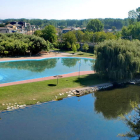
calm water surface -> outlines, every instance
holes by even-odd
[[[8,111],[0,113],[0,140],[123,140],[126,138],[118,137],[116,136],[120,133],[125,133],[130,131],[128,127],[123,121],[119,119],[119,114],[125,115],[126,113],[130,114],[133,110],[132,105],[131,107],[130,102],[135,102],[139,104],[140,102],[140,86],[129,86],[125,88],[97,92],[80,97],[67,98],[61,101],[44,103],[42,104],[30,106],[23,109],[20,109],[8,112]]]
[[[39,78],[52,76],[70,73],[81,71],[93,71],[94,59],[84,58],[71,58],[67,57],[61,58],[51,58],[36,60],[30,60],[14,61],[0,62],[0,83],[6,83],[18,81],[33,79]]]

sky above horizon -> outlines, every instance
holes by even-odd
[[[22,0],[24,1],[18,0],[0,0],[0,19],[17,18],[38,19],[87,19],[92,18],[90,19],[99,18],[127,18],[128,16],[128,12],[131,10],[136,10],[136,8],[140,7],[140,0],[135,0],[131,1],[125,0],[119,0],[115,1],[109,0]]]

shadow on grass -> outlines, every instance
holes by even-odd
[[[76,82],[83,86],[89,86],[103,83],[108,82],[109,82],[109,80],[104,78],[101,79],[97,74],[90,74],[85,77],[81,77],[83,76],[79,77],[79,78],[73,82]]]
[[[48,86],[56,86],[56,84],[48,84]]]
[[[79,53],[81,54],[77,54],[79,55],[83,55],[83,53]]]

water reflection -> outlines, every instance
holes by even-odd
[[[16,61],[4,62],[0,62],[0,83],[5,83],[19,81],[33,79],[47,77],[57,75],[59,75],[71,73],[79,71],[90,71],[92,70],[91,66],[92,68],[93,63],[90,62],[90,60],[89,58],[87,63],[87,60],[85,64],[84,59],[85,58],[47,58],[49,59],[37,60],[32,60]],[[81,62],[79,66],[79,61]]]
[[[133,108],[132,107],[130,103],[130,102],[134,101],[139,104],[140,102],[140,96],[139,92],[140,90],[140,86],[136,85],[134,86],[130,85],[126,88],[123,88],[111,90],[103,91],[96,92],[95,95],[96,99],[94,107],[96,112],[98,113],[102,113],[105,118],[108,119],[113,119],[117,118],[120,114],[124,115],[132,111]]]
[[[17,68],[15,69],[29,70],[33,72],[41,72],[45,70],[46,69],[50,69],[55,67],[57,62],[59,59],[60,58],[53,58],[44,60],[39,61],[41,60],[37,61],[32,61],[34,60],[30,61],[22,61],[6,62],[0,63],[0,68],[9,68],[13,69]]]
[[[128,115],[126,116],[121,116],[121,118],[124,122],[130,129],[130,131],[124,134],[120,134],[117,136],[126,137],[133,138],[131,137],[136,138],[138,139],[136,140],[140,140],[140,108],[137,104],[136,102],[131,102],[131,104],[134,109],[133,113],[132,111],[130,116],[130,113],[128,117]]]
[[[68,68],[73,67],[74,67],[79,60],[80,62],[80,59],[78,58],[63,58],[62,60],[62,64],[65,66],[70,67]],[[84,60],[85,62],[85,59]]]

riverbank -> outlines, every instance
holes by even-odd
[[[105,79],[101,79],[95,74],[90,74],[86,75],[81,75],[79,78],[79,75],[77,76],[63,78],[59,79],[59,82],[57,86],[57,81],[58,80],[54,79],[43,81],[30,83],[15,85],[3,87],[0,88],[0,110],[4,110],[11,106],[15,107],[18,105],[30,105],[42,102],[45,102],[55,100],[61,98],[63,98],[68,97],[68,93],[66,93],[66,92],[80,88],[86,87],[109,82],[109,80]],[[62,92],[63,93],[65,94],[62,95]]]

